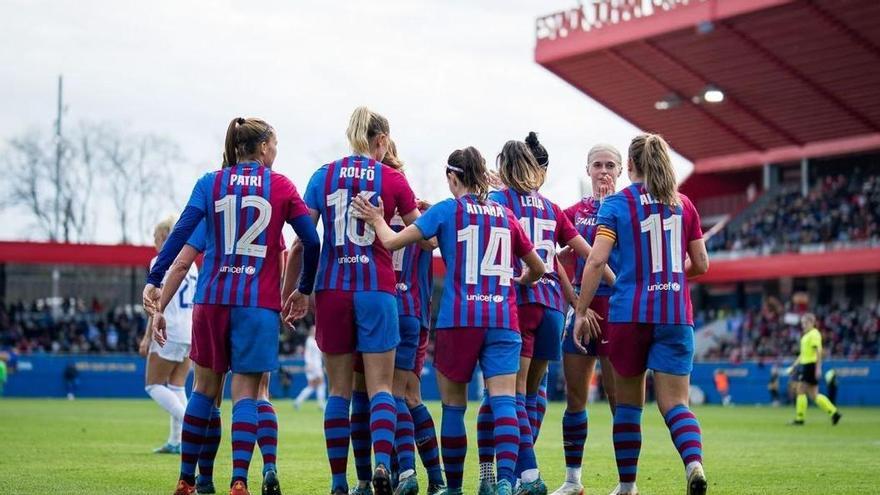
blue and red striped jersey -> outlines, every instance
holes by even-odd
[[[417,208],[415,197],[403,174],[373,159],[362,156],[349,156],[323,166],[314,173],[307,187],[305,201],[309,208],[320,213],[324,232],[315,290],[374,291],[383,291],[395,294],[396,281],[390,253],[376,237],[374,229],[351,214],[349,209],[352,198],[363,192],[374,205],[379,203],[377,199],[380,195],[384,203],[385,221],[390,221],[397,210],[403,217]]]
[[[517,219],[530,239],[546,267],[546,273],[534,287],[517,286],[517,304],[535,303],[564,312],[567,306],[561,287],[556,260],[557,245],[564,245],[579,234],[558,206],[537,192],[521,193],[512,189],[489,193],[491,199],[509,208]],[[522,264],[515,264],[515,276],[520,276],[522,269]]]
[[[280,311],[280,262],[284,244],[281,232],[284,223],[309,213],[294,185],[288,178],[256,162],[243,163],[206,174],[197,182],[187,206],[199,209],[205,216],[204,264],[199,274],[195,303],[261,307]]]
[[[534,248],[511,210],[491,200],[481,201],[474,195],[467,195],[457,199],[447,199],[433,206],[414,222],[426,240],[436,236],[446,268],[446,272],[436,328],[470,327],[487,328],[506,328],[519,331],[516,307],[516,293],[513,287],[514,268],[519,266],[518,258],[522,258]]]
[[[419,318],[423,328],[430,328],[431,310],[431,300],[433,279],[432,266],[432,253],[423,249],[417,244],[411,244],[392,253],[392,261],[396,277],[397,287],[398,315],[403,316],[410,316]],[[394,216],[391,225],[392,229],[398,232],[404,228],[404,224],[400,216]]]
[[[615,239],[614,252],[616,252],[619,269],[612,293],[609,322],[621,323],[693,324],[692,308],[685,266],[688,244],[692,241],[702,238],[699,215],[692,203],[685,195],[679,194],[681,205],[673,207],[660,204],[648,193],[643,184],[635,183],[620,192],[605,199],[598,212],[598,235],[606,235]]]
[[[573,224],[581,236],[592,246],[598,226],[597,217],[600,205],[600,201],[590,197],[586,197],[563,211]],[[579,289],[580,287],[586,260],[573,253],[574,260],[574,276],[571,281],[574,287]],[[611,296],[612,288],[602,279],[596,293],[599,296]],[[616,261],[613,252],[608,264],[614,272],[616,265]]]

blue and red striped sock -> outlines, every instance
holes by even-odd
[[[404,397],[395,397],[397,412],[397,424],[395,434],[395,450],[397,455],[400,473],[415,469],[415,442],[414,421],[407,405]]]
[[[219,408],[213,406],[206,434],[201,450],[198,457],[198,463],[199,481],[203,483],[209,483],[213,482],[213,467],[217,452],[221,441],[222,433],[222,428],[221,413]]]
[[[538,429],[538,412],[537,410],[538,393],[525,395],[525,408],[528,418],[530,427],[533,437],[533,443],[537,435],[535,433]]]
[[[526,409],[526,397],[522,394],[516,394],[516,408],[519,430],[519,445],[518,458],[515,470],[516,477],[523,477],[523,473],[532,470],[537,470],[537,462],[534,451],[533,438],[530,422]]]
[[[264,476],[270,470],[277,471],[276,463],[277,451],[278,426],[276,413],[271,403],[265,400],[259,400],[257,403],[258,419],[257,442],[261,452],[263,460],[263,471]]]
[[[348,485],[346,475],[349,445],[350,431],[349,415],[350,401],[340,396],[330,396],[327,401],[324,412],[324,431],[327,454],[331,471],[331,492],[340,491],[348,492]]]
[[[546,412],[548,400],[547,392],[548,378],[549,374],[545,373],[538,391],[535,409],[536,411],[536,416],[535,427],[532,428],[534,443],[536,443],[541,429]]]
[[[516,480],[515,470],[518,458],[520,439],[520,433],[516,401],[513,396],[492,396],[490,400],[494,423],[494,428],[493,432],[497,474],[498,480],[507,480],[513,486]]]
[[[462,406],[453,406],[444,404],[442,407],[443,411],[441,423],[441,450],[443,461],[443,465],[448,486],[451,490],[460,489],[463,483],[463,477],[464,463],[467,451],[467,435],[465,427],[464,418],[466,407]]]
[[[672,440],[676,448],[679,452],[685,467],[694,462],[702,463],[702,449],[701,428],[696,418],[686,405],[677,405],[667,412],[664,418],[670,432]]]
[[[440,463],[438,445],[435,424],[428,408],[424,404],[420,404],[410,409],[411,414],[415,427],[415,440],[421,461],[427,472],[429,483],[437,485],[444,485],[442,470]]]
[[[570,412],[566,410],[564,414],[562,423],[563,435],[563,443],[566,467],[570,469],[581,468],[583,456],[584,448],[588,435],[588,415],[586,410],[578,412]]]
[[[632,483],[636,482],[638,463],[642,441],[641,424],[642,407],[617,403],[613,421],[613,440],[620,483]]]
[[[182,428],[181,453],[180,479],[184,480],[191,484],[195,484],[195,473],[196,465],[206,437],[210,420],[214,399],[197,392],[193,392],[190,397],[185,412]]]
[[[352,393],[350,424],[351,430],[351,441],[357,477],[358,481],[369,482],[372,478],[372,471],[370,423],[370,402],[367,393],[356,391]]]
[[[249,467],[257,437],[258,423],[258,417],[256,401],[250,398],[243,398],[234,404],[232,412],[232,457],[233,463],[232,482],[241,481],[247,485]]]
[[[493,484],[495,483],[495,441],[494,437],[495,421],[488,391],[484,390],[481,404],[479,409],[477,419],[477,436],[478,454],[480,469],[480,481],[485,480]]]
[[[397,415],[397,408],[395,400],[389,392],[378,392],[370,399],[370,429],[375,463],[377,467],[381,464],[387,469],[391,469],[391,454],[393,450]]]

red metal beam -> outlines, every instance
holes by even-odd
[[[720,22],[716,25],[732,34],[755,51],[770,61],[780,69],[809,88],[818,95],[832,103],[845,113],[865,126],[869,131],[880,131],[880,125],[867,116],[838,97],[831,91],[825,88],[791,65],[744,32],[739,30],[728,22]]]
[[[769,163],[779,163],[799,161],[804,158],[814,158],[847,154],[880,149],[880,133],[873,133],[858,136],[808,143],[802,146],[791,146],[775,148],[759,152],[747,152],[729,155],[694,160],[694,173],[706,173],[753,168]]]
[[[0,263],[43,264],[108,266],[131,266],[146,267],[156,254],[155,248],[150,246],[118,245],[76,244],[35,242],[12,242],[0,241]]]
[[[777,279],[781,277],[811,277],[841,275],[857,273],[880,273],[880,248],[869,249],[853,249],[807,254],[785,254],[729,260],[711,261],[709,271],[696,282],[710,284]]]
[[[855,43],[859,45],[867,51],[873,54],[876,58],[880,58],[880,46],[851,28],[835,16],[825,8],[817,4],[816,0],[811,0],[806,3],[817,16],[823,19],[835,29],[843,34]]]
[[[781,136],[790,143],[796,145],[804,144],[786,130],[764,116],[756,109],[748,106],[744,104],[731,93],[730,88],[721,87],[725,94],[724,105],[729,105],[748,115],[752,118]],[[699,72],[650,40],[645,40],[640,44],[655,55],[700,82],[699,84],[704,85],[717,82],[712,80],[707,76]]]
[[[651,74],[647,72],[638,65],[628,59],[613,48],[609,48],[606,52],[610,57],[638,76],[661,89],[661,94],[664,95],[675,90],[674,86],[663,81]],[[682,95],[682,103],[692,106],[723,131],[735,137],[752,149],[759,150],[761,146],[740,132],[735,128],[713,114],[700,105],[696,104],[686,95]]]

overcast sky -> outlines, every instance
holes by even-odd
[[[571,6],[572,2],[438,0],[360,1],[276,0],[259,2],[154,0],[150,2],[80,0],[76,2],[33,0],[2,0],[0,10],[4,25],[0,40],[0,137],[4,141],[34,127],[50,131],[55,114],[57,74],[64,73],[67,122],[98,121],[171,137],[183,147],[177,200],[183,204],[198,173],[218,167],[225,129],[232,116],[258,116],[270,122],[278,132],[279,152],[274,169],[291,177],[301,192],[315,168],[348,152],[344,132],[352,109],[363,104],[387,116],[416,195],[434,201],[449,195],[442,177],[446,157],[454,149],[474,144],[491,164],[506,139],[523,139],[529,130],[537,130],[552,159],[544,194],[565,207],[579,197],[586,152],[593,143],[610,142],[624,151],[637,129],[533,62],[535,17]],[[0,239],[33,238],[18,210],[0,210]],[[111,218],[101,218],[96,229],[96,241],[116,243],[120,235]],[[152,208],[164,215],[175,213],[175,206],[158,201]],[[680,179],[692,169],[684,158],[675,157]]]

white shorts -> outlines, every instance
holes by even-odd
[[[306,370],[305,372],[307,380],[310,381],[318,379],[323,379],[324,375],[323,370]]]
[[[161,347],[153,340],[150,345],[149,352],[157,354],[161,358],[169,361],[178,362],[182,362],[189,356],[191,344],[173,342],[167,341],[163,347]]]

